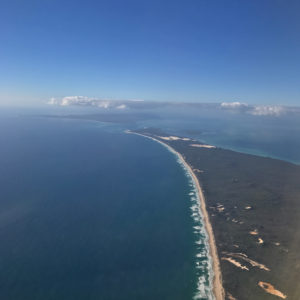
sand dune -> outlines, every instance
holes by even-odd
[[[279,297],[286,300],[287,296],[283,294],[283,293],[278,290],[275,289],[274,286],[269,283],[263,282],[261,281],[257,284],[262,288],[266,291],[266,292]]]

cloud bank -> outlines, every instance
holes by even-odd
[[[126,111],[129,109],[160,109],[165,107],[170,108],[190,109],[191,107],[201,109],[206,108],[227,110],[233,112],[248,114],[256,116],[272,116],[277,117],[287,113],[299,113],[300,109],[295,107],[288,107],[277,105],[252,105],[245,103],[236,101],[234,102],[223,102],[219,104],[189,103],[181,102],[163,102],[136,100],[114,100],[94,98],[83,96],[67,96],[62,98],[51,98],[47,103],[51,105],[70,106],[74,105],[81,106],[91,106],[107,110],[112,109],[122,111]]]
[[[266,106],[262,105],[250,105],[245,103],[237,102],[224,102],[220,104],[221,109],[224,109],[234,111],[244,112],[252,115],[259,116],[279,116],[287,112],[286,108],[282,106],[274,105],[275,106],[269,105]]]
[[[223,102],[222,104],[221,102],[221,107],[227,109],[237,109],[246,108],[249,106],[245,103],[237,102]]]
[[[285,108],[281,106],[254,106],[253,110],[250,113],[254,115],[263,116],[271,115],[274,116],[278,116],[286,112]]]
[[[137,100],[123,100],[125,101],[118,100],[112,100],[93,98],[88,97],[84,96],[67,96],[59,99],[55,98],[51,98],[47,103],[50,105],[71,106],[71,105],[86,106],[93,106],[105,109],[114,108],[118,109],[123,110],[127,108],[127,106],[124,102],[131,101],[135,101]],[[139,100],[137,101],[142,101],[143,100]]]

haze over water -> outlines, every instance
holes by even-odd
[[[164,112],[159,114],[159,118],[155,120],[149,120],[140,122],[139,126],[154,127],[162,128],[166,132],[183,136],[191,137],[210,144],[227,149],[257,155],[276,158],[295,163],[300,164],[300,153],[298,150],[300,147],[300,113],[288,113],[280,115],[269,115],[265,116],[253,115],[236,111],[223,111],[219,109],[194,109],[178,109]]]

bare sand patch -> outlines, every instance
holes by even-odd
[[[248,262],[251,266],[260,268],[261,269],[266,271],[270,271],[270,269],[264,265],[253,260],[249,258],[246,254],[240,253],[234,253],[222,252],[225,254],[229,256],[237,258],[245,261]]]
[[[249,232],[250,235],[258,235],[258,230],[256,229],[254,230]]]
[[[217,206],[218,213],[219,212],[223,212],[225,209],[226,208],[222,205],[221,205]]]
[[[264,244],[264,240],[262,238],[258,238],[258,244]]]
[[[274,286],[269,283],[260,281],[258,284],[261,288],[263,288],[266,292],[279,297],[286,300],[287,296],[278,290],[275,289]]]
[[[157,136],[160,138],[164,140],[173,141],[177,140],[190,141],[190,139],[188,138],[183,138],[175,136]]]
[[[237,267],[243,270],[245,270],[249,271],[249,268],[245,266],[244,266],[240,263],[232,258],[228,257],[223,257],[220,259],[227,261],[231,263]]]
[[[189,145],[193,147],[204,148],[217,148],[215,146],[206,144],[191,144]]]
[[[227,293],[227,298],[230,300],[238,300],[234,297],[233,296],[233,295],[228,292]]]

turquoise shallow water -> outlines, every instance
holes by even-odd
[[[139,127],[159,127],[164,131],[172,134],[191,137],[226,149],[257,155],[276,158],[299,164],[300,164],[300,119],[299,114],[285,114],[278,116],[257,116],[243,113],[224,111],[213,109],[193,109],[195,110],[172,111],[172,113],[162,113],[160,119],[154,120],[146,120],[139,123]]]
[[[144,299],[191,299],[198,295],[198,299],[207,299],[209,295],[209,268],[203,230],[195,208],[196,200],[193,185],[174,155],[157,143],[137,136],[124,134],[119,126],[107,126],[96,122],[34,118],[11,115],[0,118],[0,163],[2,167],[0,173],[0,274],[1,280],[0,299],[7,299]]]

